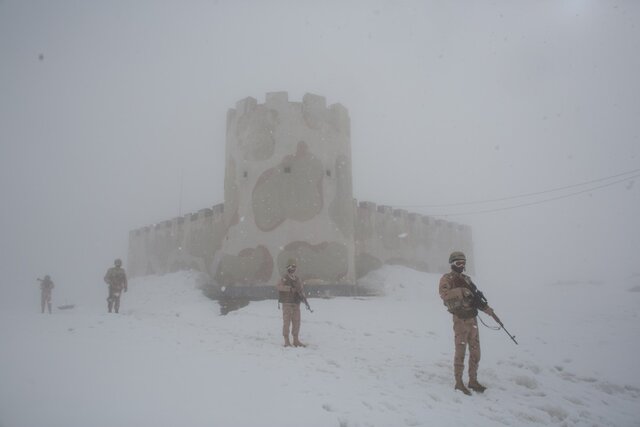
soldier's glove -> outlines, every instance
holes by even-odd
[[[494,315],[495,317],[495,313],[494,311],[491,307],[487,306],[484,311],[485,311],[485,313],[493,317]]]

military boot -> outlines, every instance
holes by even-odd
[[[291,343],[288,336],[285,336],[284,339],[284,347],[290,347],[291,345]]]
[[[306,347],[306,344],[302,343],[297,337],[294,337],[294,340],[293,345],[296,347]]]
[[[474,391],[479,393],[483,393],[486,389],[486,387],[482,385],[476,379],[474,380],[470,380],[467,387]]]
[[[461,376],[456,376],[456,382],[454,388],[454,390],[459,390],[465,394],[470,396],[472,394],[471,393],[464,384]]]

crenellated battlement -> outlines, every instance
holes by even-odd
[[[277,92],[269,92],[265,94],[265,101],[261,105],[255,97],[247,97],[236,102],[235,108],[229,109],[228,113],[240,115],[246,114],[256,110],[259,107],[266,107],[271,109],[280,110],[287,106],[299,106],[304,111],[311,113],[317,113],[324,114],[331,113],[337,116],[342,116],[342,118],[348,118],[348,111],[342,104],[338,103],[327,105],[326,97],[319,95],[308,93],[304,94],[301,102],[289,101],[288,91],[281,91]]]

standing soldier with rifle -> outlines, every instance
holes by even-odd
[[[45,306],[47,306],[49,314],[53,313],[52,312],[52,289],[54,288],[54,284],[49,275],[45,275],[44,279],[36,279],[40,282],[41,294],[41,312],[44,313],[45,311]]]
[[[466,395],[471,395],[470,389],[479,393],[484,392],[486,388],[478,382],[477,377],[480,355],[480,343],[476,317],[478,313],[478,309],[496,318],[494,311],[488,304],[477,297],[478,290],[469,277],[463,273],[466,265],[466,257],[464,253],[457,251],[450,254],[449,261],[452,271],[442,276],[439,285],[439,292],[448,310],[453,316],[453,325],[455,340],[454,371],[455,379],[455,390],[460,390]],[[468,372],[469,376],[468,389],[464,384],[462,379],[464,368],[464,359],[467,346],[469,347],[469,367]]]
[[[128,285],[125,269],[121,268],[122,262],[119,258],[114,261],[114,267],[109,268],[103,280],[109,285],[109,292],[107,300],[108,304],[108,311],[110,314],[114,308],[116,313],[118,313],[120,304],[120,298],[122,290],[127,293]]]
[[[276,286],[279,296],[278,301],[282,304],[284,347],[291,347],[289,336],[291,325],[291,333],[293,337],[293,346],[300,347],[306,347],[306,345],[299,340],[299,335],[301,319],[300,306],[300,302],[304,302],[307,308],[311,311],[310,307],[304,293],[302,282],[299,277],[295,275],[297,266],[295,259],[289,259],[286,268],[286,272],[279,281]]]

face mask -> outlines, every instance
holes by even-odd
[[[451,264],[451,266],[452,270],[458,273],[462,273],[465,269],[465,267],[466,263],[465,263],[457,261]]]

